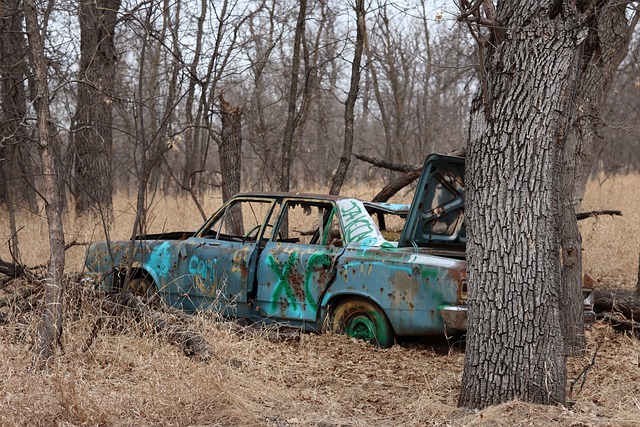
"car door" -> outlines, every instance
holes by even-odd
[[[304,199],[285,199],[279,220],[275,227],[272,238],[266,244],[259,257],[257,283],[258,281],[257,300],[260,315],[267,318],[313,322],[317,320],[319,305],[324,293],[334,277],[337,258],[343,253],[343,232],[339,224],[336,205],[331,201]]]
[[[426,159],[418,185],[406,219],[405,225],[397,247],[407,247],[422,248],[436,246],[464,251],[466,244],[466,231],[464,218],[465,208],[464,198],[465,190],[464,180],[465,158],[432,154]]]
[[[256,265],[260,239],[270,234],[272,228],[268,222],[269,217],[275,203],[273,199],[263,198],[239,198],[233,200],[214,215],[196,235],[185,242],[180,249],[179,260],[182,280],[187,282],[188,295],[183,299],[184,309],[201,310],[212,309],[229,316],[249,317],[249,310],[247,304],[250,296],[254,291]]]

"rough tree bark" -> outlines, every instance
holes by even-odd
[[[59,156],[58,146],[58,138],[52,122],[49,107],[49,96],[46,61],[45,63],[43,38],[41,34],[34,0],[24,0],[24,9],[31,61],[35,78],[35,92],[33,99],[36,108],[38,123],[38,140],[40,148],[44,186],[45,207],[49,230],[50,256],[45,288],[45,305],[41,324],[38,329],[35,351],[37,357],[35,363],[41,366],[53,357],[56,344],[62,335],[62,303],[63,283],[62,279],[65,263],[64,235],[60,209],[59,173],[55,156]]]
[[[333,195],[339,194],[345,179],[350,162],[353,145],[354,131],[354,107],[358,96],[361,71],[361,62],[366,36],[365,4],[364,0],[356,0],[355,5],[357,31],[353,61],[352,62],[350,87],[345,104],[344,122],[345,124],[343,150],[338,167],[332,181],[331,187],[329,193]]]
[[[111,217],[112,205],[111,154],[112,148],[112,102],[111,97],[117,58],[114,41],[114,32],[121,0],[81,0],[78,12],[81,35],[80,81],[78,85],[78,104],[74,119],[73,131],[75,172],[74,188],[76,211],[80,213],[87,212],[91,209],[97,209],[107,217]]]
[[[219,96],[221,108],[221,119],[222,125],[221,136],[221,140],[218,147],[221,166],[222,178],[222,192],[223,202],[227,201],[234,195],[240,191],[241,181],[242,136],[241,129],[242,109],[233,106],[225,100],[221,92]],[[226,231],[234,234],[242,234],[243,229],[241,212],[234,210],[233,224],[231,224],[232,230]]]
[[[465,363],[459,405],[480,408],[513,399],[550,404],[565,402],[566,358],[560,324],[559,301],[561,272],[559,248],[559,172],[560,150],[566,139],[575,109],[576,82],[582,59],[580,46],[585,40],[584,19],[575,1],[560,2],[561,12],[554,11],[553,5],[542,6],[522,0],[500,2],[494,13],[492,2],[484,1],[486,21],[491,27],[492,39],[481,47],[481,84],[472,104],[466,175],[467,239],[469,314]]]
[[[561,206],[562,214],[561,240],[562,252],[562,282],[560,304],[561,322],[566,350],[568,354],[579,354],[585,347],[582,295],[582,254],[581,237],[576,220],[576,208],[580,205],[593,160],[593,148],[597,130],[601,123],[599,112],[612,81],[614,74],[627,51],[633,29],[638,21],[638,12],[628,19],[625,2],[608,1],[604,7],[588,17],[586,26],[590,29],[588,36],[581,48],[585,63],[581,66],[577,89],[578,99],[578,115],[572,125],[562,150]]]
[[[5,202],[8,207],[11,238],[9,242],[12,255],[19,262],[20,256],[16,212],[16,207],[25,202],[31,211],[38,212],[38,206],[33,184],[34,169],[29,154],[30,142],[27,133],[27,103],[25,85],[27,74],[27,46],[23,28],[24,18],[23,9],[19,0],[6,0],[1,3],[0,16],[0,75],[0,202]]]

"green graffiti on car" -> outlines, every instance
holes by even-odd
[[[308,261],[305,277],[305,290],[306,300],[313,310],[317,310],[317,302],[314,298],[311,288],[312,283],[314,283],[313,278],[314,268],[318,267],[323,268],[328,270],[331,265],[331,257],[326,254],[322,253],[318,253],[311,255]],[[322,281],[316,280],[315,283],[319,283]]]
[[[272,307],[276,307],[281,294],[284,292],[288,301],[294,310],[298,308],[297,307],[294,290],[290,284],[288,278],[292,271],[292,268],[296,261],[297,257],[297,253],[290,253],[288,260],[280,267],[276,259],[270,254],[268,258],[269,266],[279,279],[272,295]]]
[[[351,201],[351,205],[347,207],[341,205],[341,214],[344,220],[346,237],[348,241],[355,242],[366,242],[370,239],[375,239],[375,235],[372,236],[375,230],[368,214],[365,209],[354,201]]]

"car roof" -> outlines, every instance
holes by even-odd
[[[335,201],[349,199],[361,200],[359,198],[337,195],[322,194],[299,192],[243,192],[235,195],[234,197],[257,197],[272,198],[280,200],[287,198],[314,199],[318,199]]]

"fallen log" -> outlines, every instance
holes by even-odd
[[[18,277],[24,273],[24,267],[17,263],[10,262],[4,261],[0,259],[0,273],[1,273],[12,278]]]
[[[374,202],[386,202],[397,193],[404,188],[420,177],[422,169],[417,170],[405,173],[400,177],[392,182],[388,184],[377,194],[376,194],[372,200]]]
[[[603,290],[596,289],[594,292],[594,312],[599,313],[603,312],[610,313],[619,313],[628,319],[636,319],[640,320],[640,300],[630,291],[618,291],[602,289]]]
[[[387,160],[374,157],[362,154],[354,153],[353,152],[353,156],[360,160],[371,164],[375,166],[390,170],[407,173],[413,171],[422,169],[422,164],[415,165],[411,165],[402,163],[395,163]]]
[[[640,324],[635,322],[626,320],[616,316],[610,313],[601,313],[597,315],[597,318],[607,321],[611,326],[615,330],[621,332],[631,332],[636,338],[640,337]]]

